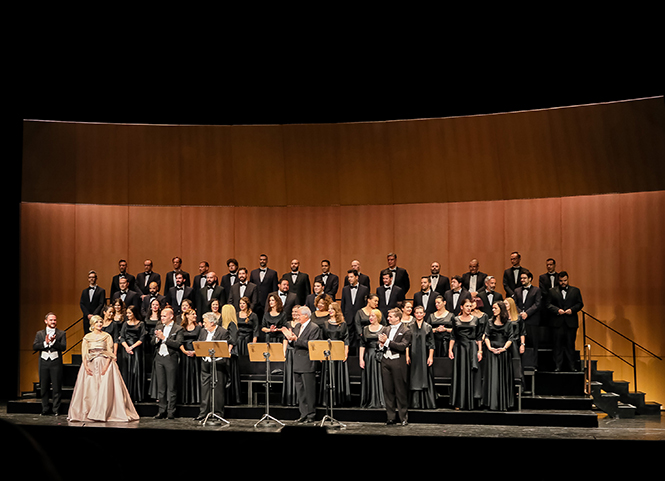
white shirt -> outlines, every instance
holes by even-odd
[[[45,360],[56,360],[59,356],[57,351],[52,351],[48,352],[43,350],[41,353],[41,358]],[[46,337],[53,336],[55,335],[55,329],[47,327],[46,330]],[[45,339],[44,343],[44,347],[48,349],[54,345],[55,339],[53,341],[49,342]]]
[[[390,343],[394,338],[400,325],[399,323],[395,325],[390,325],[390,330],[387,341],[385,342],[384,346],[386,349],[384,356],[385,358],[394,359],[398,359],[401,355],[398,353],[392,353],[389,347]]]
[[[168,337],[169,336],[173,326],[173,322],[171,322],[171,323],[163,327],[164,340],[161,341],[158,353],[162,356],[167,356],[169,355],[168,348],[165,342]]]

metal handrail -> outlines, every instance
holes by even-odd
[[[591,341],[623,362],[632,367],[633,371],[633,376],[634,392],[637,392],[637,357],[636,350],[638,347],[645,352],[661,361],[663,360],[662,358],[610,326],[583,310],[582,309],[583,333],[585,346],[587,346],[587,340]],[[586,334],[586,318],[588,317],[630,342],[632,346],[632,363],[625,359],[620,355],[614,352]],[[590,353],[590,344],[588,347]]]

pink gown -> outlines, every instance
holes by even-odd
[[[84,337],[82,345],[82,358],[88,360],[88,365],[94,374],[87,374],[84,362],[80,368],[70,404],[67,420],[72,421],[89,422],[93,421],[104,422],[125,422],[138,420],[139,416],[136,411],[115,360],[112,337],[104,331],[102,334],[90,333]],[[106,373],[101,374],[107,363],[110,363]]]

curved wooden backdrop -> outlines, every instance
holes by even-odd
[[[582,290],[587,310],[662,356],[665,352],[665,328],[660,320],[664,308],[662,268],[665,264],[665,213],[663,99],[545,111],[453,119],[420,120],[372,124],[232,127],[99,125],[26,122],[21,224],[20,331],[20,390],[28,390],[37,378],[37,359],[30,347],[46,311],[57,312],[62,328],[81,316],[77,303],[89,269],[98,270],[101,284],[108,289],[120,258],[128,259],[130,272],[139,273],[144,259],[152,258],[157,272],[166,273],[175,254],[184,258],[184,268],[195,275],[199,261],[208,260],[215,271],[224,274],[226,258],[235,257],[248,268],[255,268],[261,252],[269,255],[271,267],[286,273],[291,258],[299,257],[303,270],[314,277],[323,258],[331,259],[334,272],[342,274],[357,257],[375,286],[390,250],[398,253],[398,264],[409,269],[413,287],[436,259],[447,276],[466,272],[470,258],[479,258],[482,270],[500,277],[512,250],[522,251],[523,264],[537,275],[544,272],[545,258],[552,256]],[[654,400],[665,402],[665,362],[639,356],[639,388]],[[627,355],[631,349],[595,327],[591,332],[601,342]],[[604,358],[601,367],[616,370],[619,378],[632,380],[624,365]],[[458,171],[445,159],[465,159],[468,155]],[[70,344],[83,333],[72,330]],[[539,130],[545,138],[525,134]],[[228,162],[217,155],[226,151]]]

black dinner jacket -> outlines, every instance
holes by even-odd
[[[489,319],[493,319],[492,306],[490,303],[488,298],[488,294],[487,290],[482,290],[484,291],[478,293],[478,297],[483,301],[483,306],[478,308],[487,315]],[[503,295],[499,292],[495,290],[493,293],[493,301],[492,303],[503,300]]]
[[[298,298],[293,292],[289,291],[287,294],[285,302],[283,302],[283,309],[285,316],[286,321],[292,321],[292,312],[293,308],[298,304],[303,305],[298,302]],[[272,293],[276,296],[281,299],[279,295],[279,290]],[[266,307],[265,311],[268,312],[270,308]]]
[[[477,274],[476,287],[478,293],[485,290],[485,281],[487,274],[479,271]],[[467,272],[462,275],[462,284],[465,289],[469,290],[471,274],[470,272]]]
[[[370,292],[371,290],[371,283],[370,279],[367,275],[362,273],[358,273],[358,280],[359,284],[361,284],[367,287]],[[345,276],[344,281],[344,286],[348,286],[349,285],[348,276]],[[382,280],[379,284],[380,285],[382,284]]]
[[[551,286],[550,277],[550,273],[544,273],[539,276],[538,285],[542,292],[544,296],[549,293],[550,289],[554,288],[559,286],[558,279],[558,273],[554,271],[554,286]]]
[[[548,309],[551,315],[552,327],[561,327],[564,323],[570,327],[579,327],[578,313],[584,306],[580,290],[576,287],[572,286],[568,286],[566,298],[563,298],[562,290],[559,286],[550,290],[548,298],[549,300]],[[572,314],[558,314],[559,309],[567,310],[571,308]]]
[[[258,289],[258,295],[257,300],[258,304],[254,309],[255,311],[258,306],[261,310],[265,309],[266,299],[271,292],[277,291],[278,287],[278,273],[274,270],[266,267],[266,270],[263,281],[261,281],[260,274],[260,267],[251,271],[249,281],[255,284]]]
[[[174,319],[172,327],[168,337],[164,341],[168,349],[170,359],[179,359],[180,352],[180,347],[184,341],[184,329]],[[152,343],[155,347],[153,355],[158,356],[159,347],[161,340],[157,338],[153,330],[152,340],[151,338]],[[164,324],[160,321],[158,321],[155,327],[155,331],[159,330],[164,331]]]
[[[324,285],[324,292],[330,295],[335,301],[339,288],[339,278],[336,274],[328,273],[327,281]],[[323,284],[323,274],[320,274],[315,277],[314,282],[319,281]]]
[[[410,288],[410,281],[408,273],[405,269],[400,267],[396,267],[394,273],[394,280],[393,284],[401,288],[405,296],[407,295]],[[378,285],[381,286],[383,285],[382,275],[379,273],[379,281]],[[389,267],[385,269],[390,270]]]
[[[369,294],[369,288],[366,286],[358,283],[357,287],[357,291],[354,304],[352,301],[351,290],[351,285],[344,286],[342,290],[341,307],[344,318],[348,325],[354,325],[355,314],[360,309],[365,306],[367,297]]]
[[[406,366],[406,358],[405,354],[406,350],[411,344],[412,334],[410,329],[407,324],[401,323],[397,330],[393,339],[389,344],[388,348],[392,352],[400,354],[400,360]],[[382,333],[389,337],[391,326],[387,325],[381,329],[380,333]],[[381,350],[386,350],[385,345]]]
[[[139,294],[135,291],[128,289],[125,298],[124,303],[126,307],[131,305],[135,306],[136,310],[140,316],[141,304],[141,299]],[[117,299],[121,297],[121,291],[116,291],[112,296],[111,303]]]
[[[436,308],[435,301],[438,294],[436,291],[430,289],[428,304],[425,308],[426,320],[430,314],[436,312]],[[413,307],[423,306],[423,297],[424,293],[420,290],[414,294],[413,303],[414,301]]]
[[[405,302],[405,291],[396,284],[392,285],[388,302],[387,304],[385,299],[386,285],[381,285],[376,289],[376,293],[379,299],[378,303],[378,307],[387,323],[387,315],[389,310],[396,307],[398,302]]]
[[[62,352],[66,350],[67,341],[66,340],[66,332],[57,328],[55,330],[56,338],[54,344],[47,348],[44,347],[44,343],[46,338],[46,327],[36,333],[33,343],[33,351],[58,351],[58,362],[62,364]],[[40,363],[41,361],[41,355],[40,357]]]
[[[218,300],[221,309],[227,302],[227,294],[224,288],[217,284],[214,284],[213,292],[209,302],[207,294],[208,288],[207,286],[199,290],[198,296],[197,315],[199,321],[202,320],[202,315],[212,310],[210,306],[213,300]]]
[[[149,293],[142,299],[141,304],[141,314],[144,318],[150,314],[150,305],[153,298]],[[156,294],[155,298],[158,300],[160,305],[162,309],[166,306],[166,297],[160,294]]]
[[[137,288],[136,283],[136,278],[132,275],[128,273],[125,273],[124,276],[128,281],[128,289],[135,292],[140,293],[141,291]],[[112,299],[114,294],[120,290],[119,281],[121,274],[119,273],[112,278],[112,281],[110,291],[110,295]]]
[[[175,286],[170,288],[166,296],[166,303],[172,307],[175,315],[180,314],[181,310],[181,305],[177,301],[177,297],[176,292],[177,288]],[[195,301],[194,297],[194,293],[192,288],[188,286],[184,286],[184,290],[182,300],[189,299],[193,302]]]
[[[164,292],[166,296],[169,290],[173,287],[175,287],[175,281],[174,276],[176,273],[175,271],[171,271],[165,275]],[[180,273],[183,277],[183,284],[186,286],[191,286],[190,275],[188,272],[181,270]]]
[[[453,309],[453,293],[452,289],[447,291],[444,295],[444,299],[446,303],[446,309],[451,312],[456,316],[460,314],[463,303],[465,299],[472,299],[471,295],[469,291],[463,287],[460,290],[460,295],[456,306]]]
[[[522,301],[524,287],[521,286],[516,288],[513,296],[518,312],[527,312],[527,317],[524,322],[528,325],[540,325],[540,318],[542,298],[542,293],[539,287],[531,285],[524,304]]]
[[[282,279],[287,279],[289,283],[289,292],[296,294],[298,304],[305,305],[307,297],[311,292],[311,286],[310,279],[307,273],[305,273],[298,271],[295,283],[293,282],[292,277],[292,273],[290,272],[285,273],[282,277]]]
[[[85,321],[88,321],[88,315],[101,315],[101,312],[106,302],[106,294],[104,289],[97,284],[92,300],[90,302],[88,287],[84,288],[81,294],[80,307]]]
[[[233,305],[238,313],[239,311],[239,302],[241,297],[245,297],[249,298],[251,306],[252,310],[257,303],[258,297],[258,287],[254,283],[246,281],[246,288],[243,296],[240,295],[240,288],[241,284],[238,280],[231,288],[228,298],[228,303]]]
[[[219,325],[217,325],[213,333],[212,340],[215,341],[226,341],[229,345],[229,349],[231,349],[232,342],[232,338],[229,330],[226,329]],[[208,331],[202,327],[199,334],[198,341],[206,341],[208,336]],[[215,361],[219,364],[220,362],[227,366],[228,362],[228,358],[222,358],[221,362],[220,360]]]
[[[439,276],[436,287],[433,287],[436,293],[437,293],[443,296],[445,292],[451,289],[450,284],[449,278],[447,276],[440,274],[437,275]],[[431,279],[431,273],[430,275],[430,281]]]
[[[145,272],[139,272],[136,277],[136,287],[141,293],[145,295],[149,295],[149,283],[156,282],[158,286],[158,293],[161,289],[161,278],[160,274],[153,272],[149,275],[148,279],[148,286],[145,280],[146,276]]]
[[[306,327],[301,334],[302,324],[299,323],[294,327],[293,332],[298,338],[294,341],[290,341],[290,345],[294,348],[293,355],[293,371],[298,373],[313,372],[317,371],[317,361],[310,360],[309,353],[309,349],[308,345],[311,340],[321,340],[321,331],[318,325],[314,323],[311,318]]]
[[[516,288],[521,286],[520,276],[526,269],[520,266],[519,269],[519,273],[517,278],[517,282],[515,282],[513,270],[512,266],[505,270],[504,269],[503,278],[503,285],[506,296],[506,298],[513,297]]]

